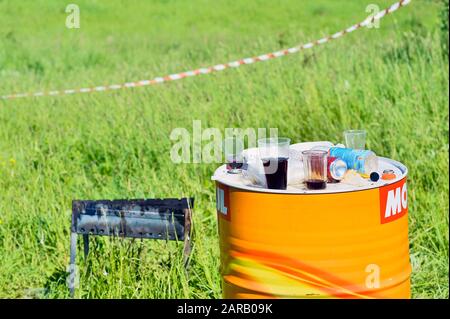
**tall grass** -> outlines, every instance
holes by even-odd
[[[380,29],[364,30],[322,47],[278,60],[149,88],[55,98],[26,99],[0,102],[0,297],[68,298],[65,280],[69,254],[69,232],[71,199],[97,199],[195,196],[193,248],[189,278],[182,271],[181,244],[161,241],[137,241],[96,238],[89,258],[84,261],[80,249],[78,262],[81,275],[77,296],[83,298],[219,298],[221,294],[214,186],[209,179],[217,164],[173,164],[170,160],[170,131],[179,126],[192,131],[192,119],[202,120],[202,127],[278,127],[280,135],[289,136],[296,142],[318,140],[341,142],[343,129],[362,126],[368,130],[368,147],[380,155],[402,161],[409,169],[408,188],[413,298],[448,298],[448,153],[448,60],[442,57],[439,24],[439,3],[414,1],[411,5],[382,21]],[[129,1],[125,7],[119,0],[105,2],[80,0],[81,30],[65,29],[64,3],[56,1],[0,1],[0,93],[118,83],[157,76],[252,55],[311,40],[365,18],[366,1],[283,1],[278,4],[258,1]],[[380,7],[391,3],[380,0]]]

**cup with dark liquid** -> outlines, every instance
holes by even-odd
[[[242,139],[237,137],[226,137],[223,143],[223,150],[225,158],[227,172],[231,174],[236,174],[241,173],[244,162],[242,152],[244,147]]]
[[[327,162],[328,152],[323,150],[308,150],[302,152],[305,178],[305,182],[307,189],[314,190],[326,189],[327,177]]]
[[[290,138],[264,138],[259,140],[258,141],[258,147],[264,170],[267,186],[270,189],[276,189],[285,190],[287,187],[287,179],[288,165]]]

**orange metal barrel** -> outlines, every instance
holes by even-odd
[[[410,298],[410,274],[407,207],[406,170],[403,165],[405,175],[395,182],[374,188],[355,191],[332,193],[286,194],[254,191],[224,184],[220,180],[216,181],[217,191],[218,225],[219,230],[224,298]]]

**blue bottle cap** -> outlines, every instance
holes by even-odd
[[[372,172],[370,175],[370,180],[374,182],[377,182],[378,181],[380,177],[378,173],[376,172]]]

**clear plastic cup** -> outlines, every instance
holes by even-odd
[[[258,145],[260,157],[262,161],[266,178],[267,186],[270,189],[287,189],[287,178],[288,164],[290,140],[289,138],[281,138],[266,138],[258,140]]]
[[[227,172],[231,174],[236,174],[241,173],[244,161],[242,153],[244,148],[244,144],[242,138],[236,137],[226,137],[223,142],[223,151],[225,159],[226,164]]]
[[[302,152],[303,159],[304,173],[305,182],[307,189],[315,190],[324,189],[326,188],[327,178],[327,162],[328,152],[323,150],[307,150]]]
[[[367,134],[365,130],[347,130],[345,131],[344,132],[344,136],[346,147],[358,150],[364,150],[365,148],[366,138],[366,134]]]

